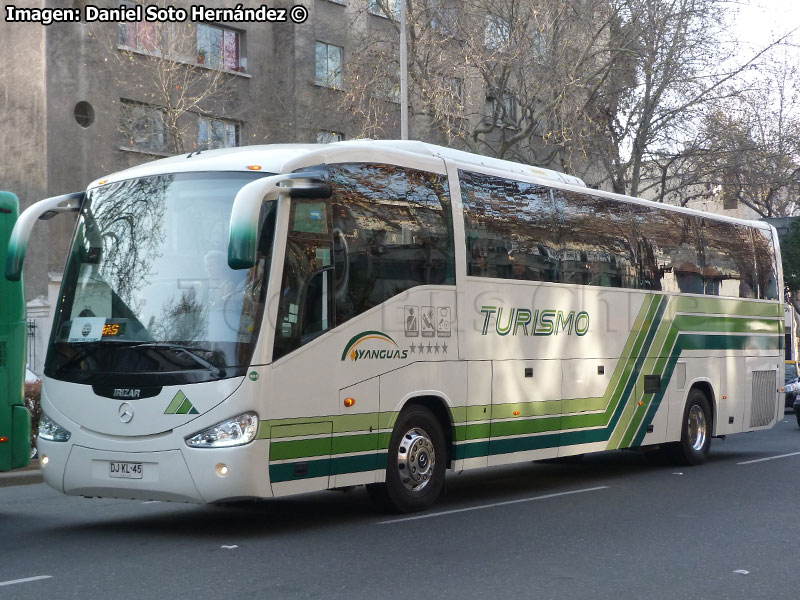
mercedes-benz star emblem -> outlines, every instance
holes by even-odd
[[[129,403],[125,402],[119,406],[118,412],[120,420],[124,423],[129,423],[133,418],[133,408]]]

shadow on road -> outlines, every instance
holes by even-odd
[[[246,501],[205,506],[164,503],[144,504],[136,501],[86,499],[86,518],[80,522],[54,526],[50,533],[70,535],[83,532],[117,537],[147,538],[153,535],[201,539],[215,538],[230,539],[232,530],[238,539],[281,535],[375,522],[388,516],[372,505],[363,486],[346,491],[329,491],[270,500]],[[656,477],[666,469],[675,470],[674,466],[652,466],[640,453],[620,451],[587,456],[575,461],[542,461],[467,471],[448,475],[446,492],[431,511],[442,511],[588,488],[600,485],[611,485],[627,478]],[[152,510],[155,514],[142,514],[143,510]],[[105,510],[109,506],[113,507],[113,512]]]

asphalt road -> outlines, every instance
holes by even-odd
[[[454,598],[597,599],[786,599],[800,596],[800,523],[796,515],[800,497],[800,432],[793,416],[787,415],[773,430],[714,440],[709,461],[701,467],[652,466],[636,452],[615,452],[588,456],[580,464],[534,463],[475,471],[449,477],[447,496],[430,511],[410,518],[382,514],[371,507],[363,489],[315,494],[229,507],[216,507],[65,497],[42,484],[0,488],[0,599],[82,598],[137,599],[227,598],[444,599]]]

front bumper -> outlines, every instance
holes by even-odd
[[[245,446],[220,449],[198,449],[186,448],[155,451],[120,451],[88,447],[76,444],[40,440],[38,446],[40,457],[46,456],[48,460],[42,471],[45,482],[63,493],[81,496],[205,503],[246,498],[266,498],[272,495],[265,464],[268,453],[268,441],[256,440]],[[115,478],[110,475],[111,462],[142,463],[142,479]],[[225,476],[219,474],[218,464],[225,464],[228,468]]]

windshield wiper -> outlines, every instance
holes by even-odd
[[[62,364],[58,366],[58,373],[62,372],[64,369],[77,363],[88,357],[96,351],[97,351],[100,346],[97,342],[87,342],[88,347],[75,355],[68,359]]]
[[[114,349],[121,348],[140,348],[160,350],[173,350],[182,352],[190,356],[192,360],[211,373],[217,378],[222,378],[224,374],[224,370],[214,365],[200,355],[195,347],[178,344],[162,342],[140,341],[116,341],[111,343]],[[106,341],[97,341],[95,342],[85,342],[87,347],[77,354],[67,359],[63,364],[59,365],[57,372],[61,373],[66,369],[87,358],[96,353],[100,348],[111,349]]]
[[[212,373],[216,377],[221,378],[223,371],[214,365],[200,355],[197,348],[190,346],[165,342],[139,342],[132,345],[137,348],[150,348],[181,351],[188,355],[199,364]]]

